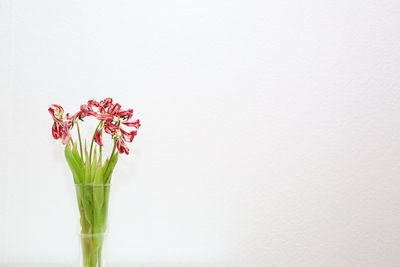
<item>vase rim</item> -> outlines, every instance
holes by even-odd
[[[75,186],[111,186],[111,184],[75,184]]]

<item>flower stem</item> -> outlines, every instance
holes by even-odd
[[[83,160],[83,156],[82,143],[81,138],[80,129],[78,121],[76,121],[78,136],[80,148],[80,153]]]
[[[106,169],[104,173],[108,173],[107,172],[108,169],[113,156],[114,156],[114,155],[116,148],[116,143],[117,143],[114,139],[114,145],[109,159]],[[106,181],[103,182],[106,183]]]
[[[102,122],[103,121],[100,121],[95,130],[93,135],[90,148],[89,161],[90,163],[92,160],[92,154],[94,141],[96,133],[99,127],[101,126]]]
[[[113,149],[111,153],[110,159],[111,161],[112,156],[113,156],[116,149],[116,141],[114,141],[114,144]],[[109,165],[109,164],[108,163],[108,165]]]
[[[114,155],[116,148],[117,141],[115,139],[114,141],[114,145],[110,156],[109,161],[106,168],[105,173],[106,173],[108,169],[113,156],[114,156]],[[121,121],[120,123],[120,118],[118,115],[118,121],[116,122],[116,126],[118,126],[119,128]]]

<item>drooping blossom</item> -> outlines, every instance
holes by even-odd
[[[115,139],[117,143],[116,143],[119,153],[124,153],[129,154],[129,150],[125,143],[126,142],[127,142],[131,143],[136,135],[137,135],[137,131],[139,127],[138,127],[133,130],[129,131],[130,132],[123,130],[125,129],[119,128],[116,132]],[[139,125],[140,127],[140,122]]]
[[[103,146],[102,138],[101,133],[102,135],[102,131],[103,130],[99,129],[97,130],[96,131],[94,136],[94,140],[99,146]]]
[[[129,149],[126,145],[125,142],[127,142],[131,143],[136,135],[138,130],[140,126],[140,122],[141,121],[137,120],[133,122],[122,121],[122,122],[118,120],[119,121],[109,121],[105,122],[105,132],[111,135],[115,142],[116,142],[116,146],[119,152],[120,153],[124,153],[129,154]],[[134,127],[134,129],[130,130],[131,131],[126,130],[121,127],[121,123],[126,126],[129,127]]]
[[[103,146],[101,134],[103,128],[106,133],[111,135],[120,153],[124,153],[128,154],[129,150],[125,143],[126,142],[132,142],[137,133],[140,126],[140,120],[133,121],[129,121],[133,115],[133,109],[123,110],[121,105],[118,103],[113,103],[112,98],[106,98],[100,102],[93,100],[89,100],[86,104],[81,106],[81,118],[84,116],[92,116],[103,122],[101,127],[96,131],[95,136],[95,141],[98,145]],[[130,131],[124,130],[121,126],[123,125],[129,127],[133,127],[136,128]]]
[[[124,153],[129,154],[129,149],[123,139],[121,135],[120,137],[117,138],[116,142],[116,146],[120,154]]]
[[[119,128],[120,127],[116,125],[111,122],[106,122],[104,126],[104,129],[106,133],[113,135]]]
[[[137,120],[133,122],[122,122],[122,124],[123,124],[130,127],[136,127],[134,128],[139,129],[140,125],[141,127],[140,120]]]
[[[64,145],[68,142],[71,137],[71,135],[70,131],[73,125],[73,117],[75,116],[71,116],[67,113],[64,117],[64,110],[61,106],[54,104],[52,104],[49,108],[48,110],[51,115],[53,118],[54,122],[52,128],[52,135],[54,139],[61,139]]]
[[[105,98],[99,102],[95,100],[89,100],[87,103],[80,106],[80,110],[72,116],[67,113],[64,117],[64,109],[58,105],[53,105],[48,109],[53,118],[54,122],[52,130],[53,137],[56,139],[62,139],[63,144],[66,144],[71,136],[70,131],[77,119],[82,120],[86,117],[94,117],[100,121],[99,125],[96,129],[93,139],[99,146],[103,146],[102,133],[103,131],[111,136],[119,153],[129,153],[129,149],[125,142],[132,142],[140,126],[140,120],[129,121],[133,115],[133,110],[131,109],[124,110],[119,103],[113,103],[113,98]],[[130,130],[121,128],[123,126],[134,128]]]
[[[49,108],[48,110],[53,118],[54,121],[60,123],[62,122],[63,118],[64,110],[60,105],[52,104]]]

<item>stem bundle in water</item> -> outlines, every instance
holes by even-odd
[[[82,255],[83,267],[101,267],[103,263],[102,256],[102,251],[104,239],[107,224],[108,204],[110,185],[108,184],[77,184],[76,189],[77,197],[80,214],[81,233]]]

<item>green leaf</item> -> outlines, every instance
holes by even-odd
[[[69,144],[68,143],[65,147],[65,156],[68,164],[73,175],[74,181],[76,184],[80,183],[81,179],[83,179],[83,163],[80,158],[78,154],[78,156],[74,155],[73,149],[71,149],[71,145]]]
[[[111,176],[115,166],[116,166],[118,159],[118,151],[111,156],[111,157],[108,162],[106,161],[107,165],[106,163],[103,167],[104,184],[109,184],[111,179]]]
[[[96,172],[95,170],[94,183],[97,184],[104,184],[102,168],[102,164],[101,159],[100,157],[96,164],[94,161]]]
[[[74,143],[73,149],[72,150],[72,154],[78,166],[78,171],[77,169],[78,175],[78,183],[82,183],[83,182],[84,174],[84,165],[83,160],[81,156],[78,151],[77,144],[78,143]]]
[[[94,151],[93,158],[90,164],[90,181],[94,183],[96,172],[97,153],[97,148],[95,147]]]
[[[91,183],[90,178],[90,168],[91,166],[86,145],[85,146],[85,156],[86,160],[84,166],[85,171],[84,174],[84,183],[87,184]]]

